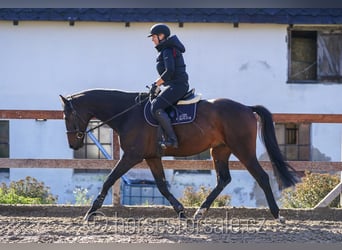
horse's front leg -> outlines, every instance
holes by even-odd
[[[144,159],[142,158],[125,154],[115,167],[110,173],[107,177],[104,183],[101,191],[97,197],[94,201],[91,208],[89,209],[84,218],[84,220],[90,220],[97,210],[102,207],[105,198],[107,194],[109,189],[113,186],[116,181],[130,169],[134,166],[139,163]]]
[[[183,205],[171,194],[167,186],[167,183],[165,178],[165,174],[163,168],[162,161],[161,163],[161,158],[149,158],[151,159],[146,159],[146,161],[150,168],[156,182],[158,188],[160,192],[170,203],[172,205],[178,216],[178,217],[182,219],[185,218],[184,209]]]

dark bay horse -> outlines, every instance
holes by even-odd
[[[118,179],[130,169],[145,159],[155,179],[158,188],[162,195],[166,197],[180,218],[185,217],[183,205],[171,194],[167,186],[161,159],[162,155],[169,156],[188,156],[197,154],[210,148],[214,167],[217,177],[217,184],[195,213],[194,218],[199,219],[203,217],[215,199],[231,180],[228,161],[231,154],[235,155],[244,165],[257,182],[264,192],[271,212],[274,218],[281,220],[278,207],[274,198],[269,181],[269,177],[260,165],[256,157],[257,113],[261,127],[261,136],[272,163],[275,174],[279,183],[283,187],[293,186],[297,182],[295,171],[284,161],[277,142],[271,113],[264,106],[247,106],[228,99],[202,100],[198,103],[196,119],[191,123],[174,126],[179,142],[179,149],[172,148],[161,151],[158,144],[157,128],[150,125],[145,121],[143,112],[144,104],[148,101],[147,94],[125,92],[116,90],[94,89],[85,91],[66,97],[60,96],[63,104],[68,141],[71,148],[76,150],[83,146],[85,134],[89,120],[94,117],[106,123],[118,133],[123,154],[120,160],[107,177],[99,194],[84,218],[89,219],[93,213],[101,207],[109,189]]]

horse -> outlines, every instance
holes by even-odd
[[[185,218],[184,207],[169,190],[165,177],[162,161],[162,156],[178,156],[183,157],[197,154],[209,149],[217,179],[216,185],[192,217],[197,220],[204,218],[206,213],[215,199],[231,181],[231,177],[229,169],[229,157],[234,154],[254,178],[265,194],[270,211],[274,218],[282,222],[284,218],[279,214],[280,210],[275,200],[270,184],[268,175],[261,166],[256,157],[256,138],[258,130],[257,124],[259,121],[260,133],[279,185],[283,188],[294,186],[297,182],[296,171],[284,160],[277,141],[271,112],[262,105],[248,106],[226,98],[219,98],[211,100],[202,99],[197,104],[196,117],[193,122],[185,124],[175,125],[174,129],[179,141],[179,148],[172,148],[160,149],[158,129],[146,122],[144,114],[144,105],[149,101],[148,93],[130,92],[112,89],[89,89],[65,97],[59,95],[62,103],[68,142],[71,149],[77,150],[84,145],[84,140],[88,124],[91,118],[95,117],[112,128],[118,135],[120,139],[120,146],[123,152],[122,156],[105,180],[101,190],[84,217],[85,220],[90,220],[96,211],[101,208],[108,191],[118,179],[137,164],[145,160],[151,171],[160,192],[169,202],[180,219]]]

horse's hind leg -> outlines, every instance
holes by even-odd
[[[146,161],[150,168],[156,182],[158,188],[160,192],[170,203],[173,207],[177,214],[179,218],[185,218],[183,205],[171,194],[167,186],[165,175],[163,168],[162,163],[160,158],[152,158],[150,159],[146,159]]]
[[[270,184],[268,175],[263,169],[260,165],[257,159],[256,154],[256,141],[257,129],[255,117],[252,113],[248,120],[240,121],[239,126],[239,130],[235,131],[234,137],[230,138],[230,143],[232,152],[241,162],[247,169],[257,182],[264,192],[271,212],[274,218],[281,220],[279,217],[279,208],[275,200]]]
[[[213,156],[214,167],[216,171],[217,179],[217,183],[215,187],[208,196],[205,201],[201,204],[200,208],[196,211],[194,215],[194,219],[199,219],[203,218],[205,214],[208,210],[213,202],[222,191],[231,181],[231,176],[229,171],[228,162],[231,153],[228,147],[224,145],[220,145],[212,149],[211,152],[212,158]]]
[[[283,222],[283,218],[279,217],[279,208],[276,202],[270,185],[269,178],[268,174],[263,170],[256,158],[257,157],[252,157],[254,158],[249,161],[242,161],[242,162],[247,168],[247,169],[255,179],[264,192],[267,201],[271,212],[275,219],[279,219],[280,222]]]

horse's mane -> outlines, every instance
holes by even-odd
[[[68,99],[72,99],[80,97],[80,96],[89,95],[95,94],[95,95],[99,94],[103,95],[107,94],[111,95],[116,94],[126,94],[130,95],[132,94],[137,95],[145,92],[140,92],[126,91],[118,89],[102,88],[93,88],[91,89],[86,89],[72,94],[67,96]]]

